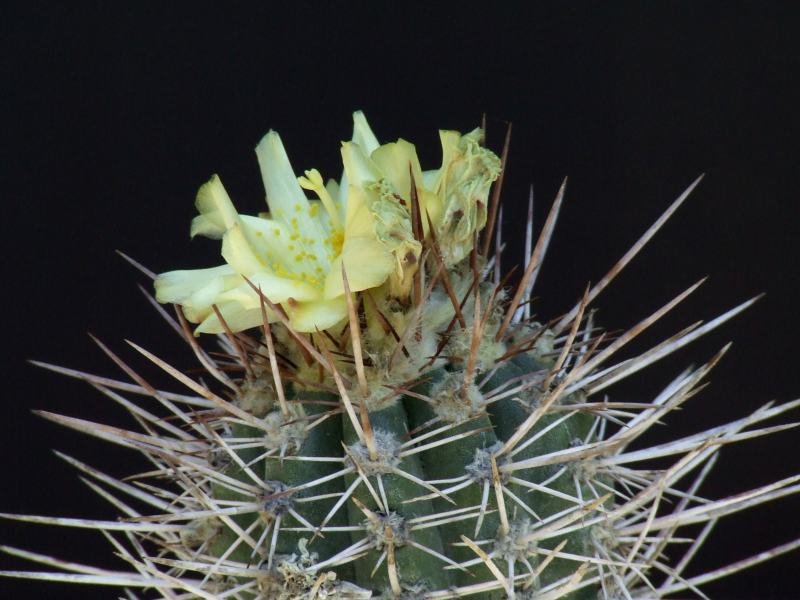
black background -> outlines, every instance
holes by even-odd
[[[34,407],[119,424],[128,423],[122,411],[87,386],[31,367],[24,360],[34,358],[110,375],[117,371],[85,335],[90,329],[157,383],[164,380],[121,342],[130,337],[184,369],[194,366],[189,354],[135,288],[144,279],[113,252],[119,248],[157,271],[218,264],[218,243],[187,239],[196,187],[218,172],[242,213],[256,213],[264,196],[252,147],[270,127],[281,132],[297,172],[315,165],[326,175],[338,174],[338,141],[350,137],[350,112],[361,107],[384,142],[402,136],[416,143],[425,169],[439,165],[438,128],[472,129],[487,112],[489,144],[499,150],[506,121],[515,124],[505,189],[507,264],[521,256],[521,230],[528,185],[535,184],[539,225],[564,175],[570,178],[561,219],[539,282],[537,313],[548,319],[572,305],[588,280],[596,281],[684,188],[702,171],[708,177],[654,241],[596,302],[599,322],[610,328],[631,326],[700,277],[711,275],[699,291],[625,352],[627,357],[700,318],[706,319],[761,291],[768,296],[727,326],[612,392],[615,399],[651,398],[686,365],[706,360],[731,338],[736,343],[711,377],[712,385],[650,438],[659,441],[744,415],[770,399],[787,400],[800,396],[797,362],[797,300],[800,221],[799,10],[793,2],[519,3],[455,4],[438,8],[411,3],[347,3],[244,6],[144,3],[23,3],[2,9],[2,137],[0,163],[3,222],[2,469],[0,511],[109,518],[116,512],[96,496],[48,449],[57,448],[120,476],[144,465],[127,453],[44,422],[29,412]],[[721,523],[690,573],[713,568],[800,536],[800,499],[792,498]],[[723,450],[720,464],[702,491],[717,498],[800,471],[796,430]],[[116,566],[99,534],[3,522],[0,542],[70,559]],[[795,598],[797,553],[703,588],[717,598]],[[10,598],[116,598],[114,590],[0,582]],[[2,556],[0,568],[22,568],[23,562]]]

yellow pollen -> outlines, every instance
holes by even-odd
[[[333,260],[333,256],[340,254],[341,252],[344,240],[344,235],[342,231],[338,230],[332,232],[330,236],[325,240],[325,244],[330,246],[334,253],[329,260]]]

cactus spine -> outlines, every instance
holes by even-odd
[[[66,460],[93,479],[123,513],[123,522],[109,522],[8,515],[12,518],[103,529],[132,570],[129,574],[70,566],[27,552],[27,557],[68,572],[4,574],[112,584],[128,588],[128,597],[290,600],[434,600],[465,597],[478,600],[672,597],[728,573],[724,569],[688,578],[684,570],[706,535],[689,542],[683,558],[670,562],[681,526],[715,522],[718,517],[798,491],[797,477],[718,501],[702,499],[697,491],[722,445],[776,430],[753,427],[798,405],[766,406],[736,421],[668,443],[631,450],[631,444],[693,396],[725,349],[703,366],[680,373],[652,402],[622,403],[599,398],[600,392],[705,334],[753,304],[750,299],[706,324],[686,328],[637,357],[619,361],[617,352],[692,292],[697,283],[614,339],[595,326],[589,305],[688,196],[696,181],[613,268],[563,316],[544,325],[530,319],[530,297],[565,194],[562,186],[516,287],[508,289],[500,274],[500,228],[491,252],[500,194],[501,160],[480,145],[481,133],[442,132],[443,161],[440,169],[423,172],[408,141],[379,145],[362,114],[356,113],[353,140],[343,145],[344,178],[325,184],[315,170],[296,180],[277,134],[270,133],[258,148],[271,214],[254,218],[237,214],[217,176],[201,188],[191,232],[222,240],[223,267],[166,273],[156,278],[157,300],[177,304],[175,327],[182,333],[214,386],[188,377],[151,352],[130,344],[189,391],[157,391],[101,343],[101,347],[133,379],[133,384],[47,365],[54,370],[85,379],[130,410],[139,428],[127,430],[48,413],[48,419],[139,451],[156,467],[132,483],[108,476],[72,458]],[[163,406],[158,415],[123,398],[119,391],[150,396]],[[195,336],[215,332],[222,353],[206,352]],[[796,542],[740,563],[742,568],[793,548]],[[667,469],[651,465],[666,456],[674,460]],[[309,202],[301,187],[320,199]]]

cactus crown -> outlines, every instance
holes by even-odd
[[[343,177],[325,183],[316,169],[296,178],[279,136],[271,131],[257,147],[270,213],[254,216],[239,215],[216,175],[199,190],[191,233],[221,240],[224,265],[208,269],[168,272],[154,278],[157,301],[176,304],[176,319],[159,310],[184,337],[214,386],[190,377],[139,345],[132,346],[189,391],[158,391],[103,344],[99,345],[133,379],[130,383],[47,365],[42,366],[86,380],[131,411],[138,428],[128,430],[44,412],[45,418],[141,452],[154,468],[123,481],[66,456],[123,515],[119,522],[8,515],[13,519],[101,529],[132,571],[106,571],[7,548],[60,571],[3,574],[127,587],[127,597],[292,600],[383,598],[387,600],[615,598],[664,598],[688,591],[703,596],[697,586],[795,547],[793,543],[715,571],[689,576],[686,567],[719,517],[798,491],[797,477],[720,500],[706,500],[697,492],[723,445],[781,429],[755,426],[798,405],[766,406],[733,422],[664,444],[630,448],[651,426],[688,402],[727,347],[702,366],[681,372],[652,402],[613,402],[599,393],[707,333],[754,303],[750,299],[703,325],[692,325],[634,358],[618,360],[617,352],[695,290],[695,284],[615,338],[595,326],[590,304],[681,204],[700,180],[686,190],[611,270],[562,316],[544,324],[531,319],[530,299],[565,193],[562,185],[535,245],[529,228],[527,256],[518,285],[508,290],[500,268],[501,244],[498,213],[503,161],[481,145],[482,131],[440,133],[443,155],[441,167],[423,172],[411,143],[379,144],[362,113],[355,113],[353,140],[342,145]],[[161,406],[155,413],[124,398],[120,392],[151,397]],[[196,339],[201,333],[216,333],[221,352],[207,352]],[[678,530],[701,522],[706,527],[689,540]]]

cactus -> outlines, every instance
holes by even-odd
[[[132,381],[121,381],[38,362],[48,369],[84,379],[129,410],[138,426],[129,430],[45,412],[45,418],[142,453],[152,468],[123,481],[66,456],[122,514],[119,522],[4,514],[16,520],[99,529],[132,570],[108,571],[9,548],[4,550],[56,569],[2,575],[122,586],[129,597],[342,600],[665,598],[686,592],[698,594],[700,585],[795,548],[797,541],[711,572],[687,577],[686,568],[718,518],[799,491],[798,476],[715,501],[697,493],[722,446],[789,427],[760,425],[800,404],[767,405],[734,421],[668,443],[632,446],[654,425],[692,398],[727,346],[705,364],[682,372],[652,401],[614,402],[599,393],[698,338],[752,305],[752,298],[705,324],[688,326],[634,358],[618,359],[617,352],[695,290],[697,283],[623,333],[613,337],[595,325],[590,304],[668,219],[700,181],[694,181],[606,275],[561,316],[543,324],[531,318],[532,292],[565,195],[562,184],[535,245],[530,220],[525,263],[514,288],[502,277],[499,201],[508,137],[501,158],[482,146],[482,131],[441,133],[443,160],[439,169],[423,171],[410,142],[379,144],[362,113],[355,113],[353,139],[342,145],[343,176],[325,183],[316,169],[296,178],[278,133],[270,132],[256,148],[271,213],[239,216],[217,175],[200,188],[191,233],[222,240],[223,266],[154,275],[157,301],[175,304],[175,318],[156,303],[161,314],[182,334],[204,370],[203,379],[191,377],[135,343],[130,345],[186,388],[180,392],[156,389],[103,344],[99,345]],[[154,412],[122,395],[148,395],[161,407]],[[687,542],[684,526],[704,524]],[[200,344],[216,333],[216,353]]]

